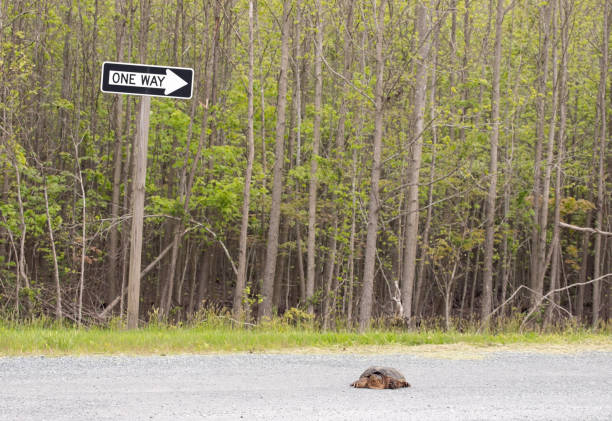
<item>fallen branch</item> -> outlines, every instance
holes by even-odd
[[[567,228],[578,231],[585,232],[607,236],[612,236],[612,232],[608,232],[597,229],[596,228],[582,227],[570,224],[560,221],[559,226],[566,228]]]
[[[254,327],[258,325],[249,322],[236,320],[236,319],[226,316],[225,316],[220,315],[216,317],[229,320],[232,322],[237,324],[241,324],[246,326],[250,326]]]
[[[220,244],[223,249],[226,256],[232,268],[235,275],[238,276],[238,271],[236,266],[225,244],[218,236],[218,235],[204,224],[200,222],[193,219],[190,219],[191,224],[192,223],[196,225],[187,230],[183,235],[187,232],[198,227],[202,228],[210,234],[211,234],[214,239]],[[179,218],[167,215],[162,215],[171,219],[179,219]],[[168,251],[164,250],[162,253]]]
[[[520,328],[521,330],[526,322],[536,309],[540,307],[543,301],[546,300],[571,316],[573,316],[569,311],[550,300],[549,295],[566,290],[576,286],[581,286],[593,283],[608,277],[612,277],[612,273],[608,273],[597,278],[583,282],[579,282],[549,291],[546,295],[542,295],[528,287],[523,285],[516,289],[512,295],[485,317],[478,330],[479,334],[486,323],[492,316],[512,300],[523,288],[537,295],[540,295],[539,301],[532,308],[525,318]]]
[[[219,242],[219,243],[222,247],[231,266],[235,275],[238,276],[238,271],[232,258],[226,246],[222,240],[218,238],[217,234],[201,223],[200,226],[213,236],[214,239]]]
[[[98,318],[103,319],[105,319],[110,311],[120,302],[121,295],[118,295],[111,303],[111,304],[106,307],[98,316]]]
[[[140,275],[141,279],[152,270],[167,253],[172,249],[173,243],[170,243],[146,268],[142,270]],[[190,231],[196,228],[192,227],[185,230],[180,234],[180,239],[184,236]]]

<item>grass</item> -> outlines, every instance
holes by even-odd
[[[417,331],[374,329],[362,334],[350,330],[322,331],[312,326],[293,326],[283,322],[275,322],[247,328],[236,328],[225,322],[209,322],[198,322],[188,326],[173,326],[156,323],[134,331],[128,331],[118,327],[102,327],[78,328],[61,326],[51,323],[32,322],[27,324],[0,323],[0,356],[39,355],[55,356],[100,354],[107,355],[119,354],[160,355],[193,353],[198,354],[248,352],[366,352],[409,352],[423,345],[457,346],[498,349],[509,346],[530,347],[564,347],[607,350],[612,352],[612,336],[607,329],[599,333],[577,328],[548,333],[505,331],[494,333],[461,332],[436,329]]]

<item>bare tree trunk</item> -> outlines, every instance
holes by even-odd
[[[265,89],[266,85],[265,80],[265,74],[261,65],[261,59],[263,59],[263,54],[259,62],[261,70],[259,74],[260,86],[261,118],[261,135],[262,157],[262,169],[264,174],[268,174],[267,167],[266,139],[265,98]],[[259,51],[263,51],[258,21],[258,4],[256,0],[254,6],[255,7],[254,14],[254,26],[257,37]],[[262,205],[261,214],[262,233],[263,231],[265,218],[263,207]],[[266,177],[263,177],[262,184],[264,191],[266,188]],[[296,8],[298,11],[298,16],[300,8],[299,0],[297,0]]]
[[[306,286],[305,273],[303,261],[303,254],[302,245],[300,225],[296,224],[296,232],[297,254],[298,274],[299,280],[300,302],[304,303],[306,300]]]
[[[503,0],[497,0],[495,48],[493,70],[492,115],[492,129],[490,143],[489,187],[486,202],[485,237],[484,271],[483,274],[483,298],[481,306],[481,318],[482,322],[488,321],[487,317],[491,311],[492,293],[493,279],[492,281],[493,263],[494,231],[495,231],[495,209],[497,182],[497,169],[500,116],[499,106],[500,100],[500,80],[502,27],[504,15],[503,4]]]
[[[273,290],[276,268],[276,261],[278,250],[278,240],[280,220],[280,210],[282,190],[282,176],[284,160],[284,142],[287,95],[287,80],[290,22],[291,1],[284,0],[283,6],[281,51],[280,72],[278,87],[277,114],[275,142],[275,159],[269,227],[267,239],[266,255],[262,293],[262,301],[258,308],[258,318],[270,317],[272,313],[272,302]]]
[[[288,252],[285,246],[287,244],[289,232],[289,220],[287,219],[281,221],[279,244],[279,247],[285,249],[278,257],[278,267],[276,272],[273,293],[273,298],[272,303],[274,308],[280,313],[282,305],[281,295],[283,286],[283,282],[285,278],[285,268],[288,264]]]
[[[562,13],[560,6],[559,15],[562,19],[561,38],[561,67],[557,91],[560,114],[557,151],[558,157],[556,167],[555,198],[553,230],[551,245],[552,261],[551,265],[550,286],[549,291],[553,291],[560,287],[560,277],[562,269],[560,259],[561,254],[560,241],[560,209],[563,191],[562,178],[562,167],[564,158],[565,140],[565,129],[567,118],[567,66],[568,44],[568,31],[569,7],[564,0],[560,0],[565,6]],[[553,322],[553,315],[554,305],[549,305],[547,309],[546,318],[546,323],[549,324]],[[559,292],[552,294],[551,300],[553,304],[559,304]]]
[[[189,291],[189,301],[187,309],[187,314],[189,319],[193,318],[194,310],[196,307],[196,300],[197,290],[196,286],[197,278],[197,274],[199,263],[199,257],[198,248],[196,244],[196,250],[193,254],[193,261],[191,277]]]
[[[333,223],[329,241],[329,253],[324,272],[324,283],[325,283],[323,307],[323,328],[328,330],[330,322],[330,314],[333,310],[329,307],[332,300],[331,294],[334,275],[337,247],[337,218]]]
[[[437,127],[435,119],[436,109],[436,79],[438,58],[439,24],[435,30],[432,48],[432,66],[430,78],[431,82],[430,91],[430,113],[432,137],[432,152],[428,190],[427,212],[422,239],[421,258],[418,263],[417,269],[416,288],[414,299],[414,310],[415,315],[420,316],[422,309],[423,290],[425,267],[426,262],[428,258],[426,252],[429,246],[429,239],[433,210],[433,192],[436,163],[437,131]]]
[[[356,222],[356,180],[357,164],[356,149],[353,149],[352,154],[351,188],[351,225],[349,237],[349,254],[347,264],[349,273],[348,274],[348,295],[347,318],[349,326],[352,326],[353,320],[354,283],[354,269]]]
[[[49,234],[50,244],[52,253],[54,270],[53,274],[54,276],[56,291],[56,319],[61,323],[63,319],[62,309],[61,288],[60,282],[58,263],[53,230],[52,225],[51,218],[49,210],[49,204],[46,180],[45,178],[44,183],[43,190],[45,202],[45,209]]]
[[[603,5],[602,52],[600,60],[600,77],[598,97],[598,105],[600,121],[599,127],[600,131],[599,157],[598,164],[598,179],[596,214],[595,228],[599,230],[603,230],[604,200],[606,194],[604,182],[605,178],[604,171],[604,157],[606,153],[607,134],[606,117],[607,110],[606,105],[606,84],[608,76],[608,49],[610,4],[609,0],[602,0]],[[601,304],[601,281],[595,281],[593,284],[593,309],[592,324],[593,328],[597,328],[599,323],[599,316]],[[601,274],[602,250],[602,237],[601,233],[595,234],[594,255],[594,264],[593,279],[599,278]]]
[[[340,181],[344,178],[342,161],[344,157],[345,129],[345,122],[348,109],[346,98],[349,92],[349,84],[346,82],[351,78],[350,69],[352,59],[351,30],[353,23],[353,2],[349,0],[342,6],[346,8],[346,20],[344,30],[344,59],[342,89],[342,96],[340,100],[340,108],[338,118],[338,125],[336,133],[336,141],[335,160],[336,164],[340,170]],[[326,289],[326,293],[324,299],[323,322],[324,328],[328,328],[332,310],[329,308],[331,299],[330,292],[331,284],[336,283],[337,277],[334,279],[334,270],[336,262],[338,229],[339,223],[339,210],[336,201],[336,194],[334,190],[332,194],[332,201],[334,204],[332,220],[332,231],[330,241],[330,247],[328,261],[326,264],[326,273],[325,277]],[[334,297],[334,301],[337,294],[335,292]]]
[[[70,100],[71,78],[72,74],[71,41],[72,31],[66,31],[63,40],[63,49],[62,58],[63,66],[61,88],[61,99]],[[69,127],[68,120],[69,115],[67,110],[62,108],[60,112],[59,118],[61,122],[60,127],[60,140],[62,145],[65,144]],[[73,0],[66,0],[65,9],[65,24],[69,29],[72,25],[72,16]]]
[[[452,306],[454,299],[454,291],[453,287],[455,282],[456,272],[458,267],[459,261],[459,256],[453,258],[454,260],[453,267],[448,280],[445,281],[444,302],[444,310],[445,326],[445,330],[450,330],[451,325],[450,323],[452,310]]]
[[[123,229],[121,233],[121,285],[120,314],[123,319],[125,313],[126,305],[125,297],[127,296],[129,273],[129,248],[130,239],[129,235],[131,230]],[[122,171],[122,176],[125,192],[132,192],[132,183],[130,179],[130,171],[132,168],[134,149],[131,142],[126,141],[126,161],[123,166]],[[129,21],[127,41],[127,56],[131,58],[133,50],[133,37],[136,8],[132,5],[134,0],[128,0]],[[130,138],[131,117],[132,111],[135,107],[135,101],[130,101],[128,97],[126,101],[126,107],[123,130],[126,138]],[[122,204],[124,209],[130,208],[131,204],[131,194],[124,194]]]
[[[319,147],[321,135],[321,119],[322,85],[322,53],[323,31],[321,7],[321,2],[317,0],[315,5],[316,11],[315,71],[314,117],[313,128],[313,141],[310,165],[309,196],[308,207],[309,222],[308,223],[307,259],[306,298],[308,305],[308,312],[313,314],[314,310],[312,299],[314,294],[315,276],[316,232],[316,214],[317,192],[317,174]]]
[[[519,58],[519,62],[515,68],[512,68],[513,50],[515,36],[514,32],[515,14],[515,10],[513,7],[511,21],[511,31],[509,35],[511,48],[508,52],[507,60],[509,69],[509,73],[513,71],[516,74],[514,82],[512,103],[508,103],[505,109],[504,127],[512,127],[510,135],[510,140],[505,142],[504,155],[504,160],[503,211],[502,221],[504,221],[504,225],[502,237],[502,248],[498,284],[498,290],[494,298],[499,298],[499,302],[503,303],[506,299],[508,287],[510,279],[510,264],[513,258],[509,249],[509,237],[511,237],[513,242],[516,236],[516,229],[512,229],[510,222],[512,218],[510,211],[510,204],[512,199],[513,163],[516,134],[516,121],[517,117],[515,112],[511,112],[511,107],[519,102],[519,94],[522,59],[522,54]],[[501,316],[505,317],[507,307],[501,310]]]
[[[586,282],[587,276],[588,260],[589,254],[590,236],[590,232],[585,232],[582,238],[582,254],[579,275],[578,282],[582,283]],[[579,285],[577,293],[575,306],[576,310],[576,316],[579,321],[584,321],[584,307],[585,285]],[[591,219],[592,221],[591,211],[587,211],[585,220],[587,226],[590,225]]]
[[[356,227],[357,197],[357,149],[352,147],[351,187],[351,226],[349,240],[349,254],[347,263],[349,272],[348,277],[348,299],[347,318],[349,326],[353,326],[354,311],[354,294],[355,272],[355,249]],[[355,142],[362,139],[363,128],[365,117],[364,104],[361,100],[358,114],[356,113],[357,120],[355,123],[357,127],[355,138]],[[361,30],[360,59],[360,70],[363,75],[366,71],[366,57],[367,31]]]
[[[461,299],[460,311],[459,315],[460,319],[464,319],[465,310],[465,306],[466,300],[469,281],[468,274],[469,276],[471,265],[471,254],[469,251],[466,255],[466,262],[464,279],[462,292]]]
[[[25,257],[25,242],[27,230],[27,226],[25,220],[23,201],[21,187],[21,170],[14,154],[11,158],[15,170],[17,186],[17,195],[19,210],[20,243],[19,254],[15,256],[17,261],[16,270],[16,295],[15,299],[17,316],[19,317],[21,280],[23,280],[23,285],[29,289],[30,287],[29,279],[27,275]],[[30,304],[29,295],[27,295],[26,306],[26,310],[30,312]],[[17,254],[16,249],[15,252]]]
[[[543,292],[543,285],[539,282],[544,279],[541,276],[543,262],[544,258],[541,254],[540,237],[539,233],[541,216],[540,215],[542,197],[541,176],[542,146],[545,133],[544,129],[545,121],[545,106],[549,61],[549,52],[551,40],[550,21],[554,2],[549,2],[541,6],[540,23],[543,28],[541,47],[538,63],[538,73],[536,105],[537,116],[536,129],[536,139],[534,165],[533,203],[534,209],[534,221],[531,235],[532,249],[530,267],[530,283],[531,289],[535,291],[532,296],[531,300],[533,305],[538,302]]]
[[[75,161],[77,168],[77,172],[80,189],[82,205],[82,223],[81,242],[80,273],[79,281],[78,304],[78,308],[77,323],[80,328],[82,321],[83,293],[84,291],[85,267],[86,253],[87,249],[86,228],[86,199],[83,176],[82,174],[79,154],[78,150],[80,142],[75,139],[73,143],[75,152]]]
[[[457,61],[457,41],[456,37],[457,33],[457,4],[458,0],[450,0],[451,23],[449,47],[450,53],[450,68],[453,69],[457,68],[456,59]],[[451,71],[449,74],[449,88],[450,92],[449,95],[452,96],[456,91],[456,78],[455,71]],[[449,137],[452,143],[456,138],[456,133],[455,122],[453,122],[449,128]],[[450,112],[453,119],[457,115],[455,102],[451,101],[450,106]],[[439,33],[442,22],[437,21],[435,30]],[[439,21],[439,13],[437,13],[438,19]],[[437,34],[435,38],[439,38]],[[437,50],[437,45],[435,49]]]
[[[366,246],[365,251],[363,281],[359,318],[359,331],[363,332],[369,327],[372,309],[374,278],[376,255],[376,248],[378,225],[378,217],[380,205],[379,200],[379,185],[381,170],[382,140],[383,130],[383,84],[384,66],[383,45],[385,0],[380,0],[378,7],[374,1],[374,11],[376,42],[376,75],[375,98],[375,123],[373,145],[373,152],[367,226]]]
[[[590,254],[591,231],[585,231],[582,240],[581,254],[582,252],[578,282],[583,285],[579,285],[576,298],[576,314],[579,321],[584,322],[585,320],[584,313],[585,293],[586,285],[583,284],[587,281],[588,266]],[[595,167],[596,149],[593,150],[592,160],[593,166],[590,172],[589,183],[590,187],[594,184],[595,174]],[[593,220],[593,214],[592,209],[588,209],[585,216],[585,226],[590,227]],[[594,193],[592,188],[588,188],[587,200],[592,204],[594,200]],[[576,109],[575,112],[577,114]]]
[[[475,302],[476,296],[475,298],[476,293],[480,261],[480,254],[482,248],[478,247],[476,252],[476,256],[475,256],[473,273],[471,289],[470,298],[470,318],[473,318],[474,312]]]
[[[249,58],[248,81],[247,93],[248,97],[248,121],[247,144],[247,165],[244,186],[242,215],[239,246],[239,252],[238,275],[234,295],[233,309],[234,317],[240,319],[242,315],[242,305],[244,292],[246,285],[247,237],[249,216],[250,188],[254,157],[254,128],[253,105],[253,84],[254,50],[253,27],[253,1],[249,0]]]
[[[109,268],[107,274],[108,289],[107,298],[108,304],[117,296],[119,287],[119,241],[119,204],[121,189],[122,147],[122,124],[121,119],[123,111],[123,95],[115,95],[116,101],[113,111],[113,125],[115,137],[113,164],[113,184],[111,204],[111,215],[112,225],[110,229],[109,242]],[[116,37],[117,61],[122,62],[124,58],[124,41],[127,13],[126,6],[124,0],[115,0],[115,12],[118,18],[116,25]]]
[[[419,2],[417,5],[416,28],[418,35],[418,54],[419,58],[416,67],[413,116],[414,122],[413,142],[410,162],[408,164],[408,191],[407,216],[405,232],[405,243],[403,261],[401,292],[401,298],[403,309],[402,317],[409,322],[412,314],[412,306],[418,237],[419,211],[419,180],[422,152],[427,81],[427,66],[429,62],[430,48],[430,36],[429,31],[432,26],[428,24],[427,10],[425,4]]]
[[[558,94],[558,69],[556,39],[556,22],[555,15],[557,10],[553,1],[551,22],[552,62],[552,81],[553,85],[552,92],[552,107],[549,127],[545,174],[543,181],[541,208],[539,213],[540,217],[539,238],[538,245],[541,249],[537,252],[541,257],[541,261],[539,267],[539,276],[538,285],[543,286],[548,262],[546,250],[548,218],[548,206],[552,171],[554,155],[554,150],[555,130],[557,122]]]
[[[212,247],[209,247],[208,250],[203,251],[198,271],[198,292],[197,294],[198,300],[196,304],[196,309],[200,310],[205,299],[206,299],[209,292],[209,280],[211,271],[210,268],[212,264],[213,254]]]
[[[469,64],[471,40],[471,30],[472,32],[470,13],[470,0],[464,0],[464,4],[465,10],[463,20],[464,50],[462,60],[462,69],[460,77],[460,81],[463,86],[461,97],[464,102],[467,102],[469,95],[469,88],[467,83],[466,83],[469,72],[468,64]],[[465,143],[466,135],[466,125],[464,121],[467,110],[467,106],[464,104],[461,119],[460,140]]]
[[[301,37],[300,33],[301,25],[301,1],[297,0],[295,5],[296,9],[295,34],[295,88],[295,100],[296,104],[295,108],[296,120],[296,167],[301,166],[301,128],[302,106],[300,60],[301,52]],[[296,222],[295,227],[298,270],[300,298],[300,303],[305,303],[307,295],[307,287],[304,266],[300,223]],[[296,182],[295,189],[296,196],[299,193],[299,182]]]

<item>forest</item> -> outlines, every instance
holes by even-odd
[[[113,318],[129,318],[128,293],[132,268],[140,286],[136,298],[136,322],[160,319],[179,324],[209,310],[249,324],[276,317],[313,319],[322,329],[353,328],[364,331],[375,322],[409,329],[432,324],[447,329],[517,320],[538,328],[570,323],[598,328],[612,319],[612,181],[610,44],[611,0],[60,0],[0,0],[0,319],[22,321],[44,316],[77,325],[102,324]],[[139,122],[146,111],[144,97],[103,93],[100,88],[101,66],[108,61],[194,68],[192,99],[150,98],[145,184],[137,184]],[[132,257],[134,200],[139,189],[144,192],[142,253]]]

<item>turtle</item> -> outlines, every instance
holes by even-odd
[[[360,378],[351,384],[352,387],[359,388],[382,389],[393,389],[406,387],[410,387],[410,385],[401,373],[394,368],[388,367],[372,366],[367,369],[361,374]]]

